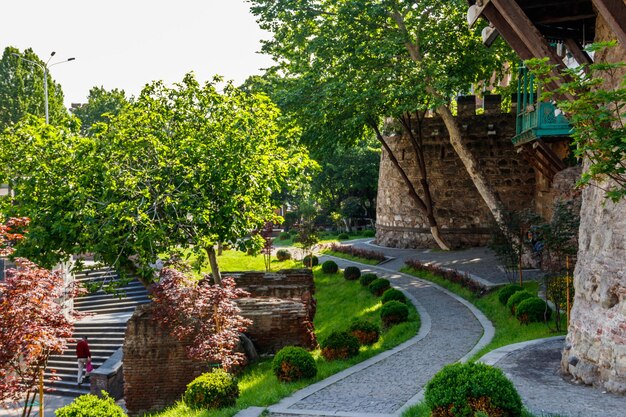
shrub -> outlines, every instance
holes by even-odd
[[[379,327],[375,324],[368,321],[362,320],[357,320],[352,323],[349,330],[352,335],[356,337],[361,345],[370,345],[378,341],[380,333]]]
[[[378,278],[369,284],[368,288],[371,293],[377,296],[381,296],[386,290],[390,288],[390,281],[386,279],[380,278]]]
[[[306,255],[303,259],[302,261],[305,266],[311,268],[318,265],[319,264],[319,260],[317,256],[313,255]]]
[[[524,288],[518,285],[512,284],[505,286],[498,291],[498,298],[501,304],[506,306],[509,299],[514,293],[520,291],[524,290]]]
[[[239,395],[239,389],[235,378],[221,369],[215,369],[210,373],[206,373],[201,375],[188,384],[183,397],[184,402],[190,407],[194,409],[211,409],[234,406]]]
[[[278,239],[281,240],[286,240],[290,239],[292,235],[288,232],[282,232],[278,235]]]
[[[351,281],[359,279],[361,275],[361,272],[359,268],[354,266],[349,266],[344,269],[344,270],[343,274],[345,279]]]
[[[321,352],[325,359],[329,360],[340,359],[347,359],[357,355],[359,351],[359,342],[357,338],[351,334],[345,331],[343,332],[333,332],[324,340],[320,344]]]
[[[444,279],[458,284],[468,289],[477,295],[482,295],[487,292],[487,288],[470,277],[468,273],[466,273],[436,265],[426,264],[414,259],[405,262],[409,267],[417,271],[429,272],[437,275]]]
[[[281,261],[285,261],[291,259],[291,254],[288,250],[284,249],[279,249],[276,253],[277,260],[283,262]]]
[[[332,243],[329,249],[334,252],[338,252],[350,255],[356,257],[362,258],[370,260],[375,260],[381,262],[385,260],[385,256],[383,252],[376,251],[360,248],[349,245],[343,245]]]
[[[335,261],[330,260],[324,261],[321,268],[323,272],[327,274],[333,274],[337,273],[339,269],[338,266]]]
[[[389,288],[383,293],[382,298],[381,300],[383,304],[385,304],[391,301],[398,301],[406,305],[407,301],[405,294],[401,291],[397,289],[393,288]]]
[[[337,236],[338,240],[349,240],[350,238],[349,234],[344,232],[345,233],[341,233]]]
[[[102,391],[102,396],[100,399],[98,396],[91,394],[82,395],[76,398],[72,403],[60,408],[55,411],[55,416],[60,417],[126,417],[127,415],[121,407],[115,403],[114,399],[110,397],[106,391]]]
[[[366,230],[361,234],[365,237],[369,237],[367,238],[374,237],[375,237],[375,231],[373,230]]]
[[[522,323],[539,322],[546,321],[550,319],[552,311],[547,305],[545,301],[538,297],[531,297],[523,300],[517,305],[515,313],[516,318]]]
[[[408,318],[409,311],[407,305],[402,303],[398,301],[392,300],[382,306],[381,311],[381,319],[385,328],[399,323],[405,322]]]
[[[367,287],[372,282],[377,279],[379,279],[377,275],[373,273],[366,273],[361,276],[359,280],[361,285]]]
[[[519,303],[528,298],[533,297],[535,296],[529,292],[525,290],[521,290],[523,291],[518,291],[513,294],[509,299],[507,303],[507,308],[512,312],[510,313],[515,314],[516,307],[520,304]]]
[[[468,362],[463,364],[459,363],[448,365],[438,372],[425,387],[425,403],[430,408],[432,417],[472,417],[478,415],[509,417],[520,417],[522,413],[522,403],[519,395],[514,387],[501,370],[484,364]]]
[[[300,347],[292,346],[287,346],[280,350],[275,356],[272,362],[272,367],[274,373],[280,381],[290,382],[306,378],[313,378],[317,373],[317,366],[310,352]]]
[[[298,233],[299,232],[295,229],[292,229],[288,232],[290,236],[296,236]]]

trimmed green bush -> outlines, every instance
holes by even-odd
[[[380,301],[384,304],[394,300],[402,303],[405,304],[407,303],[407,299],[404,293],[401,291],[395,288],[389,288],[384,292]]]
[[[361,345],[370,345],[378,341],[380,335],[380,331],[379,327],[375,324],[365,320],[357,320],[352,323],[349,328],[350,333],[357,338]]]
[[[375,237],[375,231],[373,230],[364,230],[362,234],[363,237]]]
[[[361,277],[361,272],[359,268],[354,266],[349,266],[344,269],[343,274],[343,275],[345,279],[350,281],[357,280]]]
[[[395,324],[404,322],[408,319],[409,311],[407,305],[402,303],[398,301],[392,300],[383,305],[380,312],[382,322],[385,327],[389,327]]]
[[[365,287],[369,286],[370,283],[379,278],[378,277],[377,275],[373,273],[366,273],[362,275],[361,276],[359,280],[360,284]]]
[[[531,297],[523,300],[517,305],[515,313],[516,318],[521,322],[526,324],[532,322],[541,322],[549,320],[551,316],[552,310],[549,308],[544,300],[538,297]]]
[[[509,299],[514,293],[520,291],[524,290],[524,288],[518,285],[512,284],[510,284],[505,286],[498,291],[498,298],[501,304],[506,306]]]
[[[321,267],[322,271],[323,272],[327,274],[333,274],[337,273],[339,269],[337,263],[331,260],[326,260],[328,261],[323,262]]]
[[[341,359],[347,359],[356,356],[359,351],[359,342],[357,338],[351,334],[345,331],[341,332],[331,332],[329,336],[320,343],[321,351],[323,357],[328,360]]]
[[[431,412],[431,416],[442,417],[473,417],[479,415],[510,417],[520,417],[522,413],[522,403],[519,395],[514,387],[501,370],[481,363],[468,362],[463,364],[457,363],[446,366],[436,374],[426,386],[425,393],[425,402]]]
[[[283,262],[281,261],[285,261],[291,259],[291,254],[288,250],[284,249],[279,249],[276,253],[277,260]]]
[[[368,288],[371,293],[377,296],[381,296],[386,290],[390,288],[390,281],[386,279],[382,278],[378,278],[369,284]]]
[[[298,231],[294,229],[291,229],[289,232],[290,236],[294,236],[298,235]]]
[[[344,232],[345,233],[340,233],[337,237],[338,240],[349,240],[350,238],[349,234]]]
[[[317,366],[311,353],[301,347],[292,346],[288,346],[281,349],[275,356],[272,362],[272,368],[274,373],[280,381],[288,382],[295,381],[306,378],[313,378],[317,373]]]
[[[288,232],[282,232],[278,235],[278,239],[281,240],[286,240],[290,239],[292,235]]]
[[[73,402],[56,410],[54,415],[57,417],[127,417],[127,415],[121,407],[115,403],[114,399],[110,397],[106,391],[102,391],[102,396],[100,399],[98,396],[91,394],[82,395],[73,400]]]
[[[317,256],[313,255],[314,256],[308,255],[306,255],[303,259],[302,261],[305,266],[311,268],[318,265],[319,264],[319,260]]]
[[[184,402],[191,408],[196,409],[213,409],[226,407],[235,405],[236,401],[239,396],[239,391],[236,379],[231,375],[221,369],[215,369],[210,373],[204,373],[189,383],[183,397]]]
[[[528,298],[534,297],[534,295],[529,292],[525,290],[521,290],[523,291],[518,291],[511,296],[510,297],[507,303],[507,308],[512,312],[510,313],[515,314],[515,312],[517,305],[524,300]]]

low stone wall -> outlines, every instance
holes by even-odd
[[[124,346],[124,394],[129,415],[139,415],[146,412],[159,410],[172,404],[181,397],[188,383],[201,374],[210,370],[206,364],[188,359],[185,344],[170,336],[154,320],[151,313],[152,305],[146,305],[138,308],[128,323]],[[238,287],[251,293],[250,297],[236,300],[244,316],[254,321],[245,333],[255,346],[258,353],[270,355],[286,345],[296,345],[311,349],[317,346],[312,323],[315,312],[314,285],[312,272],[308,270],[285,270],[278,273],[266,273],[247,272],[226,274],[234,277]]]

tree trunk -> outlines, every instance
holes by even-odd
[[[392,163],[402,178],[408,189],[409,196],[416,204],[419,211],[427,218],[432,235],[440,249],[445,250],[451,250],[441,235],[440,231],[435,218],[432,212],[432,205],[430,210],[416,191],[415,187],[395,156],[375,123],[370,123],[370,125],[376,134],[377,138],[387,153]]]
[[[207,252],[214,284],[221,285],[221,274],[217,260],[217,257],[215,249],[213,245],[205,247],[205,251]]]

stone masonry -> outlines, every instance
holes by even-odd
[[[423,119],[424,153],[432,196],[435,203],[434,212],[445,239],[454,247],[486,245],[493,222],[490,212],[473,184],[463,165],[450,144],[446,128],[439,117]],[[533,206],[535,190],[535,172],[515,151],[511,139],[515,134],[515,115],[500,112],[500,96],[486,96],[485,101],[485,114],[476,115],[475,97],[459,97],[458,112],[461,126],[465,133],[464,138],[469,148],[479,160],[480,166],[508,210],[519,211]],[[376,242],[384,246],[404,248],[421,247],[436,247],[427,222],[408,195],[406,186],[384,151],[381,158],[377,204],[377,227]],[[415,158],[408,139],[399,128],[386,137],[391,148],[413,182],[417,184],[418,172]],[[394,130],[393,126],[388,126],[387,131]]]
[[[137,415],[162,409],[172,404],[181,397],[188,383],[201,374],[210,370],[207,364],[189,359],[186,353],[185,344],[170,336],[152,319],[151,304],[137,309],[128,323],[124,345],[124,390],[126,405],[130,415]],[[318,345],[313,332],[312,322],[315,312],[314,286],[313,275],[309,269],[281,271],[277,273],[233,273],[237,286],[251,293],[250,297],[237,300],[244,316],[254,321],[245,333],[253,343],[258,353],[264,354],[273,353],[285,346],[292,345],[314,348]]]
[[[572,310],[566,345],[562,360],[562,369],[579,381],[601,387],[609,391],[626,394],[626,199],[616,203],[606,200],[600,183],[600,187],[590,186],[583,190],[579,239],[578,261],[574,275],[575,298]],[[596,61],[618,62],[626,60],[626,46],[622,45],[596,56]],[[599,16],[596,25],[597,42],[613,38],[605,22]],[[626,77],[626,70],[621,75]]]

